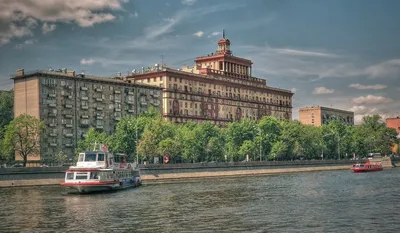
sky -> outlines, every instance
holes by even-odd
[[[298,119],[298,107],[317,105],[354,111],[356,123],[360,122],[364,115],[379,114],[384,118],[400,115],[400,33],[398,26],[400,19],[400,0],[325,0],[253,0],[249,1],[235,0],[84,0],[26,0],[22,1],[0,0],[0,89],[11,89],[14,83],[10,79],[17,69],[23,68],[27,71],[63,68],[100,76],[112,76],[119,72],[125,74],[129,71],[163,62],[171,68],[179,68],[185,65],[192,65],[195,57],[209,54],[217,49],[217,41],[221,38],[223,29],[230,40],[233,55],[253,60],[253,76],[267,80],[267,85],[291,90],[295,93],[293,97],[293,118]]]

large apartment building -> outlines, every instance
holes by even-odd
[[[47,126],[47,132],[41,136],[41,149],[40,156],[33,156],[28,160],[38,160],[42,157],[53,156],[61,151],[72,156],[78,140],[84,137],[90,127],[106,132],[110,134],[114,131],[117,123],[124,116],[134,116],[146,111],[152,106],[157,110],[162,111],[161,94],[162,90],[158,87],[147,85],[132,84],[115,78],[104,78],[81,74],[76,74],[72,71],[63,70],[53,71],[38,71],[27,73],[22,70],[17,70],[17,74],[14,78],[14,115],[27,114],[34,116],[43,121]]]
[[[349,125],[354,125],[354,112],[337,109],[319,106],[311,106],[313,107],[309,107],[301,108],[299,110],[299,119],[300,123],[308,125],[320,126],[327,123],[332,120],[340,120],[345,123]]]
[[[264,116],[272,116],[282,119],[292,119],[292,98],[293,94],[290,90],[285,90],[268,86],[265,79],[256,78],[252,76],[252,61],[239,57],[233,55],[230,49],[231,41],[224,36],[218,42],[218,50],[206,56],[195,58],[195,66],[178,69],[172,69],[167,67],[156,65],[140,71],[133,70],[131,74],[126,77],[126,80],[131,82],[152,85],[163,88],[163,117],[174,122],[182,122],[193,121],[200,122],[211,121],[217,124],[222,125],[226,123],[244,118],[256,120]]]

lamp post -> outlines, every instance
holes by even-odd
[[[136,117],[135,122],[135,127],[136,143],[136,157],[137,167],[139,166],[138,153],[138,123],[137,125],[138,120]]]
[[[262,128],[258,127],[259,131],[260,141],[260,163],[262,160],[262,142],[261,129]]]

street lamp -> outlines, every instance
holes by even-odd
[[[261,129],[262,128],[258,127],[260,136],[260,163],[262,160],[262,142]]]

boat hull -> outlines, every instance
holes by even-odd
[[[355,169],[350,169],[355,173],[359,173],[372,172],[381,171],[384,169],[382,168],[372,168],[368,169],[362,168],[353,168]]]
[[[124,189],[137,187],[141,185],[140,181],[136,182],[105,182],[102,183],[98,182],[89,182],[73,183],[69,183],[67,182],[61,183],[61,186],[67,187],[71,190],[75,191],[79,193],[103,192],[108,191],[112,191]]]

